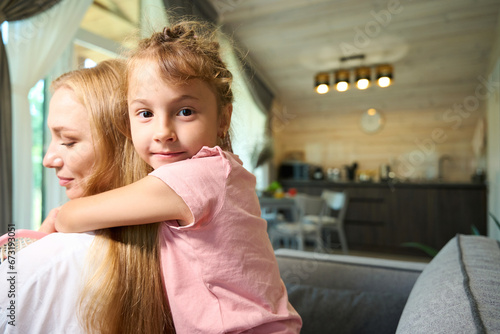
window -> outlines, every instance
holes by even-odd
[[[2,37],[4,45],[6,45],[8,42],[8,22],[6,21],[0,25],[1,29]]]
[[[91,68],[96,66],[97,64],[96,62],[89,58],[86,58],[84,61],[84,65],[83,63],[84,68]]]
[[[42,162],[44,153],[43,150],[44,126],[45,110],[44,106],[45,96],[45,81],[40,79],[30,91],[28,95],[30,106],[31,123],[32,133],[32,143],[31,158],[33,178],[32,191],[33,195],[31,224],[33,229],[38,229],[43,217],[42,188],[42,181],[43,169]]]

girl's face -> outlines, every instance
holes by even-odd
[[[54,168],[59,179],[59,184],[66,188],[66,193],[69,199],[73,199],[83,196],[85,184],[85,178],[90,175],[94,163],[96,158],[90,129],[90,125],[87,112],[85,108],[77,99],[73,91],[69,88],[63,86],[56,90],[50,102],[48,119],[47,123],[52,135],[52,139],[46,154],[43,160],[43,165],[48,168]]]
[[[165,82],[160,75],[156,63],[148,62],[132,71],[128,91],[128,104],[132,138],[135,148],[142,159],[155,169],[163,165],[190,158],[194,155],[204,146],[212,147],[216,145],[218,132],[222,133],[225,129],[219,127],[216,97],[208,84],[203,81],[196,79],[191,80],[185,84],[170,84]]]

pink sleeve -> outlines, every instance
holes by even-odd
[[[195,229],[210,222],[214,216],[216,216],[222,206],[225,195],[227,178],[230,170],[230,166],[222,150],[218,151],[213,151],[217,148],[204,148],[196,155],[190,159],[162,166],[149,174],[160,179],[173,189],[185,202],[192,212],[194,219],[194,223],[180,228],[186,228]]]

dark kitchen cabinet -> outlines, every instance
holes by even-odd
[[[394,184],[380,183],[336,183],[328,181],[280,181],[285,189],[295,188],[299,191],[319,196],[324,189],[347,190],[349,195],[349,204],[345,224],[348,242],[351,249],[416,254],[421,251],[401,246],[407,242],[418,242],[440,250],[457,233],[470,234],[473,226],[477,228],[481,234],[486,235],[487,209],[486,186],[482,184],[464,183],[398,183]]]

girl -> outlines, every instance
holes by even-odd
[[[181,23],[142,41],[128,62],[127,86],[128,112],[131,138],[138,155],[154,169],[150,175],[130,185],[101,194],[72,201],[62,207],[56,219],[56,230],[67,232],[85,231],[108,227],[143,224],[164,221],[161,228],[162,268],[174,324],[178,333],[233,333],[253,330],[252,333],[299,333],[302,320],[290,304],[267,233],[265,220],[260,218],[260,210],[255,190],[255,177],[243,168],[239,159],[231,153],[228,132],[232,110],[232,76],[220,56],[215,32],[205,31],[201,24]],[[117,115],[121,120],[125,115]]]

